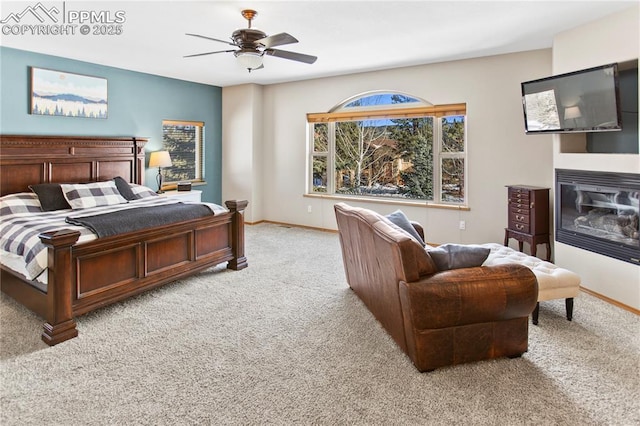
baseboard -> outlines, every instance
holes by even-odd
[[[635,314],[636,315],[640,315],[640,310],[624,304],[608,297],[593,291],[585,288],[581,286],[580,290],[604,301],[620,308]]]
[[[245,224],[250,225],[257,225],[263,223],[271,224],[280,226],[314,230],[324,232],[332,233],[336,233],[339,231],[330,229],[303,225],[293,224],[283,222],[279,222],[266,220],[261,220],[256,222],[245,222]]]

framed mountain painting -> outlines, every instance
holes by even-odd
[[[108,103],[107,79],[53,70],[31,67],[31,91],[30,114],[43,115],[73,117],[94,118],[107,119]]]

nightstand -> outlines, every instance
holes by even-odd
[[[169,197],[177,199],[180,201],[201,202],[201,195],[202,191],[198,190],[193,190],[189,191],[166,191],[159,195],[165,197]]]

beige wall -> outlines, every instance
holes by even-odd
[[[262,200],[262,174],[263,168],[262,155],[263,151],[262,116],[262,86],[252,84],[223,88],[222,107],[223,111],[222,116],[223,127],[222,132],[222,200],[238,199],[249,200],[249,204],[245,212],[245,221],[254,222],[262,219],[262,211],[264,206]]]
[[[383,89],[409,93],[436,104],[466,102],[468,111],[469,211],[463,211],[401,206],[409,217],[424,223],[429,242],[502,242],[507,217],[505,184],[524,184],[553,187],[554,168],[567,168],[640,173],[639,155],[610,155],[560,152],[560,137],[546,135],[524,135],[521,105],[520,82],[612,62],[621,62],[638,58],[638,5],[628,10],[560,34],[554,39],[553,50],[543,50],[397,69],[266,86],[247,85],[223,88],[223,199],[242,198],[251,201],[246,217],[249,222],[266,220],[335,230],[334,200],[304,197],[307,155],[306,113],[327,111],[342,100],[364,92]],[[640,310],[640,267],[558,243],[554,247],[555,262],[580,274],[585,287]],[[387,213],[396,209],[392,206],[364,202],[352,203]],[[466,221],[466,231],[458,230],[460,220]]]
[[[614,62],[623,62],[639,58],[639,7],[636,5],[627,10],[560,34],[555,37],[553,45],[553,73],[559,74]],[[640,266],[602,256],[561,243],[556,243],[555,261],[559,265],[575,271],[581,276],[584,287],[636,309],[640,309]],[[640,173],[640,156],[632,154],[592,154],[576,152],[568,153],[565,144],[567,136],[554,136],[554,168]]]
[[[306,113],[327,111],[345,99],[364,92],[376,90],[390,90],[404,92],[424,99],[435,104],[466,102],[468,115],[468,198],[471,211],[463,211],[401,206],[409,217],[425,224],[428,241],[440,243],[449,242],[502,242],[507,219],[506,184],[524,184],[551,187],[553,172],[552,165],[553,157],[551,135],[530,136],[524,135],[520,87],[520,82],[546,76],[551,73],[551,50],[540,50],[528,52],[350,75],[265,86],[261,98],[244,86],[223,88],[223,162],[223,199],[249,197],[250,203],[261,204],[259,211],[252,212],[250,221],[266,220],[329,229],[336,229],[333,207],[335,200],[304,197],[307,171],[307,138]],[[262,130],[260,135],[245,128],[251,114],[260,112],[262,116]],[[396,206],[361,202],[356,204],[387,213],[396,210]],[[248,188],[243,175],[252,176],[253,188]],[[466,221],[466,231],[459,230],[459,220]],[[262,150],[261,154],[247,152],[252,148]],[[260,163],[262,170],[254,169]]]

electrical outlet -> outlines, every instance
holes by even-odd
[[[459,229],[461,230],[465,230],[466,228],[466,222],[462,220],[459,223]]]
[[[310,205],[308,205],[307,211],[308,213],[312,213],[312,206]]]

